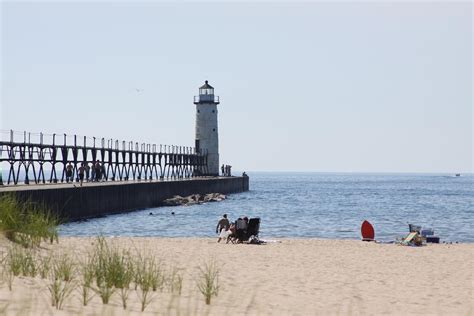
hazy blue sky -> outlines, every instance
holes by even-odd
[[[204,80],[209,80],[220,97],[219,124],[221,162],[233,165],[236,170],[272,170],[366,172],[472,172],[473,156],[472,41],[472,3],[322,3],[186,3],[120,2],[32,3],[3,1],[1,5],[1,129],[70,133],[138,141],[193,146],[194,140],[195,107],[192,102]]]

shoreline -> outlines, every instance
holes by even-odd
[[[233,315],[308,314],[472,314],[474,310],[472,297],[473,291],[472,259],[474,252],[474,244],[465,243],[453,244],[430,244],[425,247],[409,247],[392,244],[369,243],[356,240],[344,240],[305,238],[291,238],[275,239],[281,241],[259,245],[217,243],[217,238],[175,237],[104,237],[110,245],[129,250],[134,254],[141,253],[151,254],[160,260],[165,270],[177,267],[183,272],[183,291],[181,296],[172,295],[166,291],[153,293],[153,299],[143,314],[170,314],[215,315],[226,313]],[[51,306],[46,281],[39,278],[16,277],[14,281],[12,293],[4,283],[0,289],[0,307],[8,314],[89,314],[118,313],[141,314],[138,297],[135,291],[131,291],[127,311],[122,310],[119,297],[116,292],[108,305],[103,305],[99,297],[95,296],[87,306],[81,306],[78,290],[65,302],[63,311],[57,311]],[[96,243],[97,237],[59,237],[59,244],[42,244],[40,251],[54,255],[70,255],[79,263]],[[197,272],[209,259],[214,259],[220,269],[220,286],[219,295],[213,299],[211,305],[206,305],[196,286]],[[0,250],[5,251],[11,244],[5,239],[0,239]]]
[[[217,241],[218,235],[216,234],[210,234],[206,236],[136,236],[102,235],[103,237],[110,238],[138,238],[136,239],[145,238],[168,239],[216,239]],[[265,241],[266,240],[310,240],[333,241],[362,241],[361,237],[357,238],[335,238],[313,237],[303,237],[293,236],[287,237],[269,236],[267,237],[261,237],[260,239]],[[433,245],[450,245],[463,244],[474,245],[474,241],[444,241],[441,239],[439,244],[433,243],[429,243],[422,247]],[[59,238],[96,238],[100,234],[90,235],[64,235],[59,232]],[[371,243],[383,245],[389,245],[391,244],[396,245],[397,240],[394,239],[389,241],[376,239],[374,242],[367,242]],[[398,238],[406,237],[408,235],[408,231],[405,235],[401,234]]]

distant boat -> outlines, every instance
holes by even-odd
[[[460,173],[456,173],[455,175],[456,177],[460,177],[462,175]]]

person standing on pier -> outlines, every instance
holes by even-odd
[[[96,162],[94,166],[95,172],[95,181],[98,182],[101,178],[101,165],[99,160],[96,160]]]
[[[80,183],[81,188],[82,187],[83,181],[84,180],[85,168],[84,163],[81,163],[81,165],[78,170],[78,175]]]
[[[85,177],[87,182],[89,182],[90,178],[90,169],[91,169],[89,165],[90,164],[86,162],[84,163],[85,165]]]
[[[68,184],[70,179],[72,183],[73,181],[73,167],[70,161],[66,167],[66,181]]]
[[[225,168],[223,163],[221,167],[222,176],[225,176]]]
[[[225,176],[231,176],[231,166],[229,165],[225,165],[225,173],[224,171]]]
[[[95,166],[94,162],[92,162],[91,173],[90,181],[93,182],[94,182],[95,178]]]

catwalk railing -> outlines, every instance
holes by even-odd
[[[74,135],[33,133],[9,131],[0,131],[0,184],[15,185],[20,183],[29,184],[56,183],[65,181],[69,162],[72,166],[73,181],[79,181],[79,169],[83,163],[85,167],[85,180],[90,178],[95,165],[99,162],[101,171],[99,181],[157,180],[185,178],[190,178],[207,174],[207,152],[199,151],[192,147],[161,145],[121,141],[110,139],[80,136]],[[2,178],[2,168],[4,177]]]

